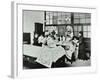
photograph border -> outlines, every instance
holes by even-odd
[[[12,45],[11,60],[11,76],[14,78],[23,77],[21,78],[26,77],[34,77],[47,76],[64,75],[76,73],[85,73],[96,72],[97,67],[96,69],[97,62],[96,57],[96,52],[95,54],[96,50],[93,47],[94,44],[95,46],[95,41],[94,37],[95,35],[93,32],[92,34],[93,30],[97,30],[93,27],[97,27],[96,24],[96,14],[97,16],[96,12],[96,8],[82,7],[66,6],[49,5],[44,5],[36,4],[26,3],[16,2],[12,2],[11,7],[12,11],[11,9],[11,31],[12,35],[10,36],[12,36],[11,43],[12,41],[11,47]],[[22,34],[21,36],[22,32],[22,11],[23,9],[30,10],[40,10],[55,11],[76,12],[83,12],[92,13],[91,17],[91,53],[92,51],[91,56],[91,66],[87,67],[73,67],[75,68],[71,67],[65,68],[45,69],[24,70],[23,69],[22,64],[23,66],[22,61],[23,56],[22,51]]]

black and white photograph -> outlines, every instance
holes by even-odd
[[[23,70],[32,69],[57,68],[61,68],[76,67],[86,67],[91,66],[91,13],[79,12],[74,12],[54,11],[33,10],[27,10],[27,9],[22,11],[22,33],[23,33],[22,51],[23,57],[22,55],[23,61]]]

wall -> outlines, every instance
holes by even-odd
[[[34,29],[35,25],[36,22],[41,23],[45,23],[43,22],[44,20],[44,12],[42,11],[33,11],[29,10],[31,11],[27,10],[24,10],[23,13],[23,21],[24,19],[23,24],[23,32],[27,32],[31,33],[31,45],[33,42],[33,35],[35,27]]]
[[[93,47],[94,49],[95,47],[96,51],[95,53],[98,53],[95,55],[99,57],[96,58],[98,59],[97,63],[98,69],[97,67],[97,71],[96,73],[84,74],[79,74],[65,75],[67,74],[63,75],[52,76],[48,75],[51,77],[46,76],[41,78],[41,77],[25,79],[15,79],[18,80],[100,80],[100,0],[28,0],[29,2],[33,1],[34,4],[44,4],[48,5],[46,4],[61,5],[65,6],[69,5],[84,6],[90,7],[88,6],[97,7],[97,17],[98,25],[93,32],[93,33],[95,36],[95,43]],[[10,78],[11,58],[11,0],[1,0],[0,3],[0,80],[14,80]]]

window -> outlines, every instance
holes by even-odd
[[[90,33],[91,21],[91,14],[89,13],[80,13],[66,12],[60,12],[46,11],[46,25],[44,26],[48,27],[47,26],[51,27],[49,26],[54,26],[55,27],[56,26],[59,33],[62,32],[58,29],[62,29],[61,30],[66,31],[64,30],[63,29],[65,29],[63,28],[67,26],[65,25],[71,25],[73,28],[75,37],[76,36],[78,36],[78,33],[81,31],[83,31],[83,36],[86,38],[90,38],[90,35],[91,31]]]
[[[89,25],[87,26],[83,26],[83,31],[85,39],[86,38],[90,38],[90,26]]]
[[[68,12],[64,13],[66,12],[51,12],[47,11],[46,14],[46,25],[52,25],[57,24],[55,25],[60,24],[71,24],[71,19],[70,21],[71,17],[71,13],[66,13]]]
[[[75,24],[74,29],[74,35],[77,36],[79,35],[77,34],[81,31],[83,31],[83,36],[86,38],[90,38],[90,33],[91,19],[91,14],[89,13],[74,13],[74,26]]]

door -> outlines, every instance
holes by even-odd
[[[35,33],[39,34],[39,35],[43,33],[43,24],[41,23],[35,23]]]

